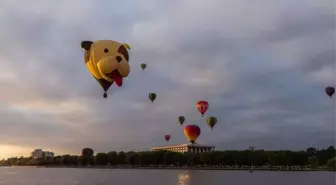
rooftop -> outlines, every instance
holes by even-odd
[[[162,149],[167,148],[182,147],[188,147],[186,146],[191,147],[200,147],[211,148],[215,148],[215,146],[209,145],[205,145],[194,143],[196,144],[184,144],[176,145],[172,145],[157,147],[151,148],[154,149]]]

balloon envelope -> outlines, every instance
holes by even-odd
[[[93,149],[89,148],[83,148],[82,151],[82,156],[85,157],[92,157],[94,153]]]
[[[143,63],[140,65],[143,70],[148,66],[144,63]]]
[[[165,140],[168,141],[170,140],[170,135],[165,135]]]
[[[207,118],[206,121],[206,122],[211,129],[213,129],[213,128],[216,124],[217,123],[217,119],[218,118],[211,116]]]
[[[335,92],[335,88],[333,87],[326,87],[325,90],[326,94],[330,97],[332,97]]]
[[[205,113],[208,109],[209,105],[207,101],[199,101],[196,103],[196,107],[198,110],[202,115],[203,117]]]
[[[104,96],[106,99],[108,90],[113,83],[120,87],[123,85],[123,78],[127,77],[130,72],[129,57],[129,52],[130,48],[128,44],[123,44],[113,40],[99,40],[95,41],[81,41],[81,47],[85,50],[84,57],[84,62],[89,71],[99,84],[104,91]]]
[[[184,127],[184,134],[188,140],[189,142],[194,143],[201,133],[201,132],[200,128],[196,125],[186,125],[188,126]]]
[[[151,101],[153,102],[156,98],[156,96],[157,98],[156,93],[149,93],[149,96],[148,96]]]
[[[184,116],[180,116],[179,115],[178,120],[181,126],[185,121],[185,117]]]

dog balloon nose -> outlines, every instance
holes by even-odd
[[[116,59],[119,63],[123,60],[122,59],[120,56],[117,56]]]

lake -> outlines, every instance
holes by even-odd
[[[60,168],[54,168],[4,167],[0,169],[0,185],[335,185],[335,172],[276,172],[256,171],[252,173],[245,171],[193,170],[168,170],[136,169],[132,170],[126,169],[82,169]]]

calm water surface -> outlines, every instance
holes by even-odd
[[[243,171],[229,171],[173,170],[127,170],[105,169],[87,169],[33,168],[9,168],[0,168],[0,185],[335,185],[335,172],[255,172],[251,173]]]

